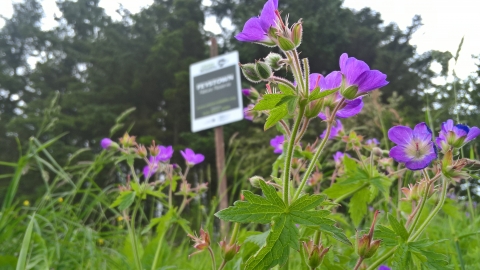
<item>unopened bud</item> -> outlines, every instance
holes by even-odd
[[[135,153],[142,158],[145,158],[147,155],[147,151],[145,147],[146,146],[140,145],[139,144],[135,150]]]
[[[378,147],[374,147],[372,150],[373,155],[378,156],[376,157],[381,157],[383,156],[383,152],[382,149],[381,149]]]
[[[283,66],[284,65],[282,56],[280,54],[271,52],[264,59],[266,64],[268,64],[274,71],[281,69]]]
[[[317,118],[319,114],[323,107],[323,99],[317,99],[319,100],[314,100],[312,101],[306,106],[305,115],[308,118]]]
[[[258,75],[261,79],[265,80],[269,79],[272,75],[272,70],[270,66],[264,62],[258,61],[255,65],[255,69]]]
[[[259,176],[254,176],[249,179],[249,180],[252,186],[256,188],[260,188],[260,181],[261,181],[265,182],[264,178],[263,178]]]
[[[340,92],[342,96],[349,100],[352,100],[356,98],[357,96],[358,88],[356,85],[352,85],[348,87],[340,90]]]
[[[135,138],[137,137],[133,136],[129,136],[128,133],[125,133],[122,138],[119,139],[120,143],[123,147],[127,148],[135,145],[136,143]]]
[[[369,248],[363,257],[366,259],[370,258],[375,254],[378,249],[380,245],[382,240],[378,239],[379,240],[373,240],[370,244]]]
[[[224,261],[227,262],[233,259],[240,249],[240,246],[236,244],[233,244],[231,245],[226,242],[226,239],[223,240],[219,242],[219,246],[220,244],[222,258],[224,258]]]
[[[160,150],[159,147],[156,146],[155,141],[152,141],[152,145],[149,147],[149,151],[151,156],[155,157],[159,154]]]
[[[249,63],[247,64],[240,65],[240,67],[245,78],[254,83],[258,83],[262,80],[257,73],[257,72],[255,68],[255,64]]]
[[[279,36],[278,39],[278,45],[280,49],[284,51],[288,51],[292,50],[296,48],[295,44],[289,39],[286,38],[282,36]]]
[[[299,22],[294,24],[291,29],[292,35],[292,40],[296,47],[297,47],[301,44],[303,32],[302,22],[300,20]]]
[[[322,245],[321,244],[317,246],[312,242],[314,241],[310,241],[306,242],[303,242],[304,249],[305,255],[305,262],[310,268],[311,269],[316,269],[322,262],[326,254],[329,250],[329,248],[326,248]]]

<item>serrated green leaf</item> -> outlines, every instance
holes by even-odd
[[[318,226],[322,224],[328,224],[332,220],[324,218],[330,214],[330,211],[326,210],[318,210],[316,211],[292,211],[288,213],[289,215],[296,224],[299,224],[309,226]]]
[[[389,213],[387,217],[388,217],[389,222],[396,234],[402,238],[405,242],[408,239],[409,235],[403,224],[402,224],[398,221],[397,221],[395,217]]]
[[[398,244],[398,241],[397,236],[394,231],[382,225],[377,225],[374,234],[378,239],[382,239],[382,245],[389,246],[394,246]]]
[[[355,193],[352,197],[349,203],[349,213],[352,220],[355,226],[358,227],[363,218],[367,213],[368,212],[368,208],[367,204],[370,198],[370,190],[367,188],[363,188]]]
[[[288,113],[287,109],[285,104],[283,105],[270,110],[270,113],[268,117],[264,126],[264,130],[267,130],[273,126],[278,122],[284,118]]]
[[[119,196],[116,199],[110,206],[111,208],[116,207],[121,205],[123,206],[118,208],[121,210],[124,210],[130,206],[133,202],[135,198],[136,193],[132,191],[122,191],[124,192],[120,192]],[[129,203],[125,208],[121,208],[126,205],[128,202]]]
[[[283,98],[287,97],[289,95],[281,94],[265,94],[255,106],[253,110],[259,111],[268,110],[274,109],[282,99]]]
[[[289,100],[286,105],[287,105],[287,111],[289,115],[293,115],[295,112],[296,106],[297,108],[298,96],[297,98]]]
[[[295,96],[296,94],[295,89],[289,87],[289,86],[279,83],[278,82],[277,86],[279,89],[283,94]]]
[[[343,160],[343,164],[344,164],[346,172],[352,172],[357,170],[358,166],[358,165],[355,160],[345,155]]]
[[[266,240],[270,232],[270,230],[265,231],[265,232],[250,236],[245,239],[244,243],[250,242],[255,244],[261,247],[266,244]]]
[[[310,94],[308,98],[308,101],[311,101],[326,97],[327,96],[332,94],[338,91],[340,89],[338,88],[332,89],[330,90],[320,91],[320,88],[318,87],[316,87]]]
[[[299,244],[298,240],[299,234],[298,230],[295,225],[290,219],[288,215],[283,214],[274,218],[271,230],[266,240],[266,244],[253,256],[246,262],[245,269],[249,270],[260,269],[268,269],[280,264],[284,264],[288,260],[290,248],[299,249]]]
[[[281,99],[276,105],[276,107],[280,106],[287,103],[291,101],[295,101],[297,100],[297,96],[287,95],[285,95],[285,96],[281,98]]]
[[[337,240],[343,243],[348,245],[352,245],[351,243],[342,230],[334,226],[335,221],[330,219],[324,219],[330,222],[326,223],[320,224],[320,231],[321,231],[330,235]]]
[[[308,194],[301,197],[300,197],[291,204],[289,208],[292,211],[305,211],[310,210],[322,204],[322,202],[326,199],[325,195],[318,194],[314,195],[308,195]]]
[[[357,183],[351,184],[345,184],[342,182],[336,182],[330,187],[322,192],[330,198],[338,198],[353,191],[363,185],[362,181]]]

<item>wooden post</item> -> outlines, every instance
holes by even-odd
[[[216,159],[216,164],[218,184],[219,208],[220,210],[224,209],[228,207],[228,203],[227,184],[226,173],[224,172],[225,164],[225,148],[224,143],[223,126],[218,127],[214,128],[215,141]],[[210,57],[214,57],[218,55],[218,45],[215,37],[211,37]],[[226,236],[228,232],[228,223],[221,220],[220,226],[222,238]]]

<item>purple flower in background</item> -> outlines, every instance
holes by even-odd
[[[346,100],[345,104],[338,110],[336,116],[339,118],[348,118],[356,115],[361,112],[364,104],[361,97],[351,100]],[[342,76],[341,72],[334,71],[319,80],[319,84],[321,91],[330,90],[340,87],[342,83]],[[334,97],[333,101],[326,105],[331,105],[332,109],[339,102],[340,102],[342,98],[341,93],[337,92],[332,95]],[[322,112],[318,115],[322,120],[326,120],[326,115]]]
[[[332,126],[330,134],[329,139],[332,139],[339,135],[342,131],[343,133],[343,126],[340,120],[336,120],[336,124]],[[324,130],[322,134],[319,136],[323,139],[324,138],[326,134],[326,130]]]
[[[147,180],[150,177],[155,174],[159,167],[159,161],[157,161],[155,157],[151,156],[149,159],[149,163],[143,169],[143,174]]]
[[[277,154],[281,154],[283,151],[283,146],[284,140],[285,140],[283,135],[279,135],[277,136],[276,136],[270,140],[270,144],[274,149],[274,153]]]
[[[397,144],[390,151],[390,156],[398,162],[404,163],[407,168],[411,170],[420,170],[426,168],[433,160],[437,158],[437,154],[435,146],[432,141],[432,133],[428,126],[423,122],[418,124],[417,124],[413,130],[409,127],[405,126],[396,126],[391,128],[388,132],[388,136],[390,140]]]
[[[333,155],[333,158],[335,162],[337,165],[340,164],[343,159],[345,155],[349,157],[352,157],[347,153],[345,153],[338,151]]]
[[[249,104],[248,106],[244,108],[244,118],[248,120],[252,121],[255,115],[253,111],[254,106],[253,104]]]
[[[378,269],[379,270],[390,270],[392,269],[387,266],[385,265],[380,265]]]
[[[112,144],[113,143],[114,143],[111,139],[107,138],[103,138],[105,139],[102,139],[100,144],[103,149],[108,149]]]
[[[476,137],[480,135],[480,130],[478,127],[474,127],[470,128],[466,125],[460,124],[454,125],[453,119],[450,119],[442,123],[441,128],[439,135],[436,140],[436,144],[445,152],[449,150],[450,146],[457,148],[461,147],[465,144],[476,138]]]
[[[186,148],[185,151],[180,151],[182,155],[186,161],[187,165],[188,165],[192,166],[200,163],[204,161],[204,155],[200,154],[195,154],[193,150],[188,148]]]
[[[242,89],[242,91],[243,95],[248,96],[246,97],[250,96],[250,89],[246,88],[248,89]]]
[[[238,34],[235,37],[237,40],[245,42],[258,42],[267,45],[274,46],[275,44],[273,40],[268,36],[269,29],[276,26],[276,16],[275,11],[278,7],[278,0],[268,0],[265,4],[259,17],[253,17],[248,20],[245,24],[243,30]]]
[[[372,146],[378,146],[380,144],[378,140],[375,138],[370,139],[366,140],[366,144]]]
[[[377,70],[370,70],[370,68],[364,61],[358,60],[353,57],[348,57],[349,54],[343,53],[340,58],[339,62],[341,71],[345,79],[344,91],[342,91],[342,95],[348,99],[353,99],[370,91],[383,87],[389,83],[386,79],[386,75],[381,72]]]
[[[159,145],[161,146],[158,146],[159,153],[155,158],[156,161],[159,162],[166,162],[170,160],[172,156],[174,151],[172,146],[166,146],[168,147],[163,146]]]

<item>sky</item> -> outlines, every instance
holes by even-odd
[[[359,10],[365,7],[369,7],[373,10],[380,12],[385,24],[394,22],[403,30],[411,24],[413,16],[417,14],[422,16],[424,25],[414,34],[411,43],[417,47],[417,52],[420,54],[430,50],[449,51],[454,55],[463,36],[464,40],[461,53],[455,68],[456,74],[461,78],[465,78],[471,73],[476,71],[475,60],[471,59],[471,55],[480,55],[480,22],[477,17],[480,6],[480,0],[439,0],[344,0],[344,7]],[[154,0],[100,0],[100,6],[104,8],[107,14],[115,20],[120,18],[116,11],[120,5],[134,13],[151,4]],[[60,11],[56,8],[55,0],[42,0],[45,16],[42,22],[42,29],[48,29],[54,27],[57,23],[53,20],[54,14],[60,15]],[[9,18],[13,12],[12,3],[20,0],[0,0],[0,15]],[[220,29],[212,16],[206,19],[206,30],[219,33]],[[432,69],[439,72],[440,66],[433,66]],[[204,0],[204,4],[208,4],[209,0]],[[0,18],[0,27],[4,24]],[[453,59],[450,67],[454,66]]]

